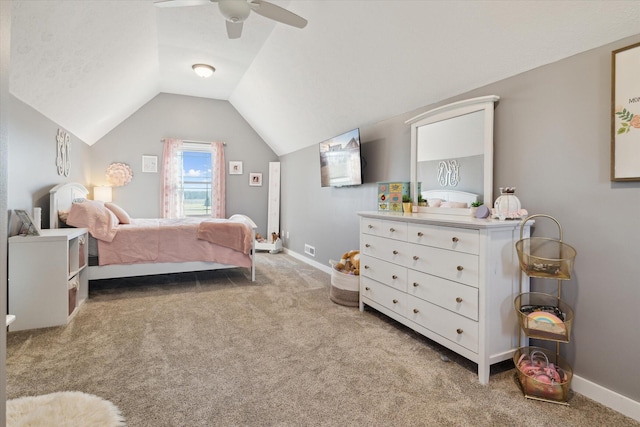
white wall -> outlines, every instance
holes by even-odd
[[[610,73],[611,51],[640,41],[638,35],[563,60],[381,122],[374,126],[352,123],[352,127],[361,126],[364,156],[370,160],[365,171],[365,186],[344,189],[320,188],[317,147],[309,147],[282,157],[283,173],[283,196],[282,229],[290,233],[291,238],[285,242],[290,251],[302,254],[304,243],[312,243],[316,248],[315,262],[326,264],[346,250],[359,247],[357,214],[358,210],[376,210],[375,181],[409,180],[409,162],[410,130],[405,120],[434,107],[463,99],[495,94],[501,97],[495,111],[494,195],[499,187],[514,186],[523,205],[530,213],[545,213],[557,218],[563,226],[564,240],[577,249],[574,277],[564,284],[564,299],[574,308],[575,314],[572,341],[563,346],[563,353],[574,367],[575,374],[634,401],[640,406],[640,389],[637,375],[631,374],[640,348],[636,326],[640,321],[640,268],[637,245],[640,240],[640,182],[612,183],[609,178],[610,158]],[[555,224],[539,221],[533,235],[557,237]],[[533,280],[533,289],[548,290],[547,281]],[[309,208],[301,208],[295,201],[308,200]]]

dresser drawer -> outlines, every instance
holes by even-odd
[[[408,256],[403,254],[402,258],[408,260],[409,264],[406,264],[409,268],[478,288],[479,279],[479,257],[475,255],[436,248],[432,247],[406,243],[410,246]]]
[[[404,317],[406,317],[407,307],[407,301],[408,295],[405,293],[375,281],[365,276],[360,276],[360,288],[361,298],[365,298],[377,303],[395,312]]]
[[[479,254],[479,231],[470,229],[420,224],[413,224],[408,224],[408,235],[407,239],[409,242],[471,254]]]
[[[388,285],[401,291],[406,292],[407,290],[407,268],[405,267],[365,255],[361,253],[360,260],[360,275],[368,277],[377,281]]]
[[[409,269],[407,278],[408,290],[408,294],[432,303],[444,308],[457,314],[462,315],[476,321],[478,320],[478,288],[472,287],[445,279]]]
[[[410,263],[411,249],[411,245],[406,242],[396,240],[382,237],[362,234],[361,237],[361,255],[367,255],[407,267]]]
[[[361,219],[360,227],[361,233],[389,238],[391,239],[405,241],[407,240],[407,223],[403,222],[390,221],[377,219],[365,218]]]
[[[432,331],[437,334],[466,348],[474,353],[478,353],[478,323],[463,316],[458,315],[440,307],[415,297],[408,296],[408,304],[407,317],[413,322]]]

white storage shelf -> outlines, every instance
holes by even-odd
[[[80,306],[88,297],[87,264],[88,237],[87,230],[82,228],[67,228],[63,229],[40,230],[40,236],[12,236],[9,240],[8,299],[9,305],[8,310],[16,319],[9,327],[10,331],[65,325],[75,314]]]

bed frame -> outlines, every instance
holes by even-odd
[[[111,278],[142,276],[161,274],[202,271],[234,268],[238,266],[209,262],[183,262],[181,263],[153,263],[95,266],[88,266],[88,280],[95,280]],[[69,211],[74,200],[86,198],[89,192],[81,183],[64,183],[55,186],[50,191],[50,228],[60,228],[59,211]],[[252,234],[251,263],[251,281],[255,281],[255,236],[257,225],[251,220]]]

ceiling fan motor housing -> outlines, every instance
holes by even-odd
[[[244,0],[222,0],[218,2],[219,9],[222,15],[229,21],[235,23],[243,22],[249,15],[251,11],[249,4]]]

